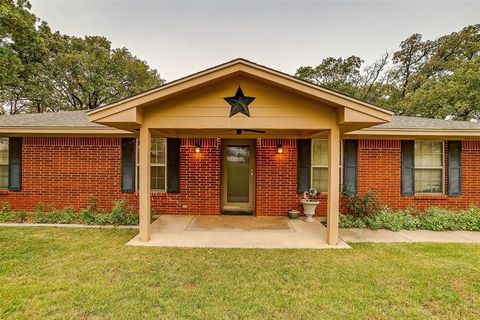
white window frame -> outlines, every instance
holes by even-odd
[[[0,137],[0,140],[5,141],[6,141],[7,149],[7,159],[6,163],[3,163],[0,165],[5,166],[6,164],[7,168],[7,182],[5,186],[1,186],[0,184],[0,190],[8,190],[9,186],[8,179],[9,181],[9,138],[7,137]]]
[[[328,171],[328,162],[327,160],[327,165],[315,165],[313,164],[314,154],[313,149],[314,151],[314,141],[323,141],[327,142],[327,158],[328,156],[328,139],[312,139],[311,142],[311,157],[310,162],[311,160],[310,177],[310,185],[312,189],[313,187],[313,174],[314,168],[322,168],[327,169],[327,173]],[[327,191],[323,191],[317,190],[323,194],[328,193],[328,181],[327,183]]]
[[[339,189],[341,193],[342,191],[343,187],[343,155],[344,143],[344,139],[340,140],[339,169]],[[323,166],[317,165],[313,165],[313,141],[318,140],[327,142],[327,158],[328,156],[328,139],[311,139],[312,143],[311,144],[311,169],[310,184],[313,188],[313,169],[316,168],[327,168],[328,170],[328,164]],[[327,191],[320,192],[323,194],[327,194],[328,192],[328,184],[327,187]]]
[[[424,167],[426,166],[418,167],[415,160],[414,163],[414,194],[419,195],[444,195],[445,193],[445,141],[441,140],[416,140],[415,139],[414,144],[418,142],[434,142],[441,143],[442,157],[442,166],[440,167]],[[415,187],[416,175],[415,173],[416,169],[433,170],[437,170],[441,169],[442,170],[441,177],[441,191],[440,193],[436,193],[420,192],[419,193],[415,192]],[[415,158],[415,145],[414,147],[414,160]]]
[[[164,140],[165,150],[165,162],[162,164],[150,163],[150,167],[160,167],[164,166],[165,170],[165,184],[164,189],[151,189],[151,192],[164,193],[168,192],[167,191],[167,178],[168,180],[167,173],[167,139],[165,138],[156,137],[152,137],[151,140],[156,139],[160,139]],[[136,189],[138,192],[139,188],[139,139],[136,139],[136,173],[135,171],[136,177]],[[150,184],[151,186],[151,182],[150,180]],[[149,155],[150,157],[150,152]]]

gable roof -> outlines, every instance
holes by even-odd
[[[126,99],[88,111],[89,116],[92,121],[118,127],[132,131],[139,128],[143,120],[141,114],[144,108],[160,103],[171,97],[186,93],[192,90],[203,87],[219,81],[237,76],[245,76],[271,84],[285,90],[296,93],[306,98],[317,101],[324,105],[337,109],[342,119],[338,121],[343,125],[350,123],[355,119],[356,123],[364,122],[370,125],[382,123],[389,121],[393,113],[385,109],[343,94],[313,84],[273,69],[242,59],[237,59],[191,75]]]
[[[204,75],[211,74],[217,71],[236,65],[240,65],[249,66],[262,71],[279,76],[285,79],[291,80],[311,88],[313,88],[332,95],[338,97],[370,107],[388,114],[393,115],[393,112],[383,108],[347,95],[322,86],[311,83],[288,74],[253,62],[243,58],[238,58],[218,65],[192,74],[170,82],[168,82],[150,90],[138,94],[107,105],[96,108],[89,111],[89,114],[94,114],[100,111],[112,108],[121,104],[127,103],[133,100],[148,96],[174,86],[187,82]]]

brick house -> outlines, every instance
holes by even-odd
[[[96,197],[101,207],[110,208],[115,199],[125,198],[140,211],[140,240],[148,241],[150,234],[150,209],[160,214],[198,215],[251,214],[258,216],[285,215],[289,209],[302,209],[299,202],[302,192],[312,187],[322,192],[317,214],[327,216],[328,243],[335,244],[338,240],[338,218],[341,189],[362,194],[368,191],[375,192],[383,203],[394,209],[400,209],[412,205],[420,208],[433,205],[458,209],[480,204],[480,166],[476,163],[480,157],[480,124],[476,123],[394,116],[388,111],[242,59],[237,59],[96,110],[0,116],[0,201],[9,201],[14,209],[32,210],[37,203],[50,203],[57,207],[70,205],[79,208],[85,207],[90,196]]]

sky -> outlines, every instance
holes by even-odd
[[[480,23],[480,0],[467,2],[453,1],[304,1],[180,1],[48,0],[31,0],[33,13],[43,20],[47,21],[51,28],[65,34],[78,36],[99,35],[107,37],[114,47],[126,47],[134,54],[158,70],[162,78],[171,81],[239,57],[291,74],[300,66],[317,65],[326,57],[346,57],[356,54],[370,64],[384,53],[395,51],[402,40],[414,33],[421,33],[425,39],[433,39],[460,29],[470,24]]]

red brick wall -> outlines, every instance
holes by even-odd
[[[121,193],[121,149],[120,138],[52,138],[26,137],[23,144],[23,187],[21,192],[0,191],[0,201],[9,201],[14,209],[32,210],[37,203],[51,204],[59,208],[71,205],[80,208],[86,207],[89,196],[96,196],[100,206],[109,210],[115,199],[125,198],[136,208],[138,204],[138,193]],[[480,141],[463,141],[462,146],[462,196],[401,196],[400,191],[400,140],[359,140],[358,161],[358,190],[360,194],[370,191],[376,192],[381,201],[393,209],[402,209],[412,204],[419,208],[433,205],[442,207],[465,208],[471,205],[480,205]],[[196,154],[194,148],[196,140],[182,138],[180,162],[180,193],[173,194],[159,193],[152,193],[152,207],[157,213],[172,214],[219,214],[221,201],[221,139],[201,139],[202,151]],[[277,215],[285,215],[289,209],[301,209],[299,202],[301,196],[296,193],[297,155],[296,139],[258,139],[256,147],[256,212],[258,216]],[[322,196],[316,213],[323,216],[326,212],[326,196]],[[277,146],[280,142],[284,148],[284,154],[277,154]],[[445,172],[448,176],[448,157],[446,157]]]
[[[182,139],[181,143],[180,158],[180,193],[157,193],[152,195],[152,207],[157,213],[168,214],[191,214],[214,215],[220,213],[220,204],[221,194],[220,190],[221,174],[221,139],[202,139],[198,140],[190,139]],[[202,149],[200,153],[195,153],[195,142],[199,141]]]
[[[62,208],[66,206],[86,207],[89,196],[96,196],[101,207],[110,208],[114,200],[125,196],[131,201],[134,197],[130,194],[121,194],[121,169],[120,138],[49,138],[27,137],[23,139],[22,156],[22,192],[1,191],[0,201],[9,201],[14,209],[32,210],[38,203],[51,204],[58,208]]]
[[[56,207],[74,206],[78,208],[86,208],[89,197],[96,196],[100,207],[110,209],[115,199],[125,198],[134,208],[138,208],[138,193],[121,193],[121,138],[32,138],[28,137],[23,140],[22,157],[22,192],[0,191],[0,202],[9,201],[14,209],[32,210],[38,203],[51,204]],[[158,213],[183,214],[218,214],[220,210],[220,172],[221,144],[219,139],[202,139],[202,153],[194,153],[194,142],[189,139],[182,139],[180,162],[181,169],[180,194],[152,193],[152,208]]]
[[[294,209],[303,211],[300,201],[302,196],[297,194],[297,143],[296,139],[258,139],[256,152],[256,214],[259,216],[279,216],[286,215],[289,210]],[[320,203],[317,209],[317,214],[326,215],[326,196],[320,197]],[[277,147],[280,143],[283,147],[283,154],[277,153]]]
[[[419,209],[431,206],[445,207],[454,209],[467,208],[472,205],[480,205],[480,165],[478,159],[480,159],[480,141],[462,141],[462,194],[459,196],[437,195],[432,195],[402,196],[400,191],[401,183],[401,153],[399,140],[359,140],[358,161],[358,190],[361,195],[370,190],[377,194],[380,200],[392,209],[403,209],[411,205]],[[445,143],[445,193],[448,193],[448,156],[447,143]]]

